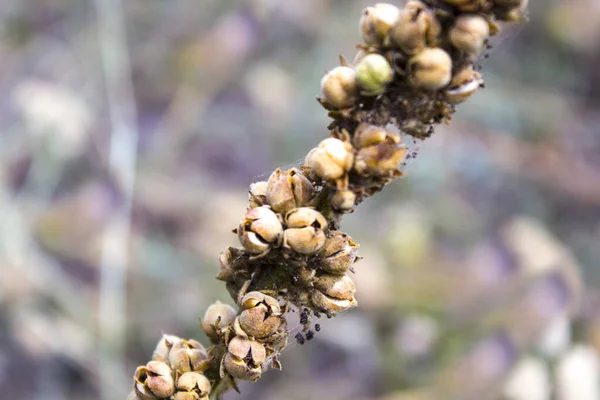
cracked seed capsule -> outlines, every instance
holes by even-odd
[[[209,358],[207,353],[203,345],[195,340],[191,339],[189,340],[181,340],[173,345],[169,354],[169,362],[172,368],[180,373],[198,371],[202,370]]]
[[[233,323],[237,315],[236,311],[232,306],[217,301],[208,307],[201,322],[204,331],[208,337],[217,342],[219,341],[220,337],[219,330]]]
[[[322,248],[325,243],[326,239],[327,221],[321,213],[313,209],[305,207],[301,207],[293,210],[287,213],[285,219],[287,228],[284,232],[284,247],[289,248],[298,253],[303,254],[313,254]]]
[[[134,376],[135,385],[134,389],[139,399],[146,400],[165,399],[170,397],[175,392],[175,384],[173,378],[173,371],[165,362],[155,361],[150,361],[145,366],[141,366],[136,369]]]
[[[228,351],[224,359],[224,366],[228,373],[235,378],[243,380],[256,381],[262,373],[262,364],[266,358],[266,349],[262,344],[256,341],[236,336],[231,341],[228,346]]]
[[[314,195],[314,188],[310,181],[296,168],[284,171],[278,168],[271,175],[269,179],[266,195],[268,203],[274,211],[283,214],[295,208],[304,206],[310,202]]]
[[[257,291],[245,294],[240,303],[243,310],[239,315],[238,319],[241,329],[248,335],[259,339],[269,337],[279,330],[283,323],[283,319],[281,315],[281,309],[276,299]]]
[[[269,204],[267,203],[266,197],[268,181],[260,181],[251,184],[249,191],[249,204],[250,208],[254,208]]]
[[[465,101],[480,88],[483,83],[481,76],[478,72],[474,71],[472,66],[470,65],[464,68],[454,76],[450,84],[444,93],[447,102],[451,104],[458,104]]]
[[[353,106],[355,102],[358,91],[358,84],[355,71],[351,68],[346,66],[338,66],[330,71],[322,78],[320,83],[321,91],[325,99],[325,101],[332,109],[341,109]]]
[[[207,377],[200,373],[196,372],[186,372],[178,377],[176,387],[177,391],[173,397],[173,400],[208,400],[211,389],[211,385]]]
[[[452,76],[452,61],[449,55],[443,50],[439,48],[427,48],[409,60],[407,67],[409,74],[409,80],[415,87],[427,90],[437,90],[446,86],[450,83]]]
[[[163,334],[156,347],[153,353],[152,358],[153,361],[158,361],[167,362],[170,351],[174,344],[182,340],[182,339],[178,337],[173,335]]]
[[[359,175],[366,176],[388,176],[396,171],[406,156],[406,146],[402,144],[391,142],[387,142],[376,145],[369,146],[361,149],[356,153],[354,169]]]
[[[388,34],[399,18],[400,13],[400,9],[392,4],[384,3],[378,3],[373,6],[365,8],[362,13],[359,23],[360,30],[364,41],[370,45],[380,45],[384,43]]]
[[[243,247],[250,253],[256,255],[263,255],[267,253],[271,247],[278,247],[281,241],[283,229],[278,217],[271,209],[265,206],[261,206],[249,210],[246,214],[245,219],[241,222],[237,231],[239,239]]]
[[[378,95],[384,92],[387,86],[393,79],[393,71],[391,66],[385,57],[379,54],[374,53],[364,56],[355,67],[356,75],[359,85],[362,90],[362,94],[370,96]]]
[[[427,8],[424,4],[419,1],[409,1],[406,6],[402,9],[398,22],[393,27],[390,35],[391,41],[408,55],[413,55],[428,47],[435,47],[438,42],[438,38],[441,32],[441,26],[435,17]]]
[[[316,309],[331,315],[354,308],[358,304],[354,296],[356,290],[353,281],[346,275],[337,275],[325,274],[315,278],[313,283],[315,287],[310,296],[311,301]]]
[[[449,32],[449,38],[452,45],[457,49],[473,55],[477,55],[483,50],[488,38],[490,34],[490,29],[489,22],[483,17],[479,15],[461,15],[456,20]]]
[[[311,170],[315,174],[319,177],[326,180],[336,180],[342,177],[351,169],[353,162],[353,150],[352,145],[335,138],[328,138],[320,142],[319,146],[313,149],[306,155],[305,163]]]
[[[319,255],[321,258],[318,265],[319,270],[332,274],[342,275],[352,268],[358,257],[358,253],[359,245],[351,240],[353,239],[346,234],[338,231],[331,233]]]

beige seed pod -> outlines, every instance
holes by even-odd
[[[237,315],[237,311],[232,306],[216,301],[207,308],[201,322],[202,324],[202,328],[209,338],[216,342],[220,340],[219,330],[233,323],[233,322]]]
[[[173,335],[164,334],[158,342],[153,353],[152,358],[153,361],[158,361],[167,362],[170,351],[174,344],[182,340],[182,339],[178,337]]]
[[[473,14],[471,15],[462,15],[458,17],[449,32],[449,38],[452,45],[457,49],[473,55],[477,55],[483,50],[490,33],[490,26],[488,21],[483,16]]]
[[[152,400],[169,398],[175,392],[175,383],[173,377],[173,371],[165,362],[157,361],[150,361],[145,366],[141,366],[136,369],[134,376],[134,389],[137,395],[140,400]]]
[[[362,13],[359,23],[359,27],[365,43],[371,45],[379,45],[383,44],[390,30],[396,23],[400,14],[400,9],[392,4],[384,3],[378,3],[373,6],[365,8]]]
[[[269,204],[268,203],[266,197],[268,181],[260,181],[251,184],[249,190],[249,204],[250,208],[254,208]]]
[[[332,109],[341,109],[350,107],[354,105],[358,91],[358,86],[355,70],[347,66],[338,66],[330,71],[322,78],[320,83],[321,91],[325,99],[325,101]]]
[[[255,381],[260,378],[262,372],[262,368],[261,364],[266,360],[266,349],[262,344],[256,341],[236,336],[231,341],[228,346],[228,350],[224,360],[224,366],[228,373],[235,378],[243,380]]]
[[[457,73],[453,78],[450,84],[444,93],[447,102],[451,104],[458,104],[465,101],[480,88],[483,83],[481,76],[478,72],[474,71],[471,65],[469,65]]]
[[[182,340],[174,344],[169,354],[169,362],[172,368],[180,373],[194,371],[199,371],[203,369],[209,357],[203,345],[195,340],[191,339],[189,340]]]
[[[411,84],[418,88],[426,90],[437,90],[446,86],[450,83],[452,76],[452,61],[449,55],[443,50],[439,48],[427,48],[409,60],[407,67]]]
[[[281,241],[283,229],[278,217],[271,209],[265,206],[261,206],[248,210],[244,219],[241,223],[237,231],[240,242],[249,253],[256,255],[263,255],[267,253],[271,247],[278,247]]]
[[[311,292],[310,296],[310,300],[312,304],[315,309],[328,315],[334,315],[351,309],[357,307],[358,303],[357,303],[356,299],[348,300],[338,299],[330,297],[317,290]]]
[[[284,321],[281,315],[281,309],[276,299],[260,292],[250,292],[243,297],[240,303],[243,309],[238,318],[240,328],[249,336],[256,338],[265,338],[270,336],[277,332],[282,325]]]
[[[319,264],[319,270],[332,274],[341,275],[350,270],[357,259],[359,246],[357,243],[353,242],[351,237],[339,231],[335,231],[331,233],[319,255],[321,258]]]
[[[331,204],[334,209],[341,212],[351,212],[354,208],[356,201],[356,194],[350,190],[337,190],[331,199]]]
[[[328,274],[322,274],[315,277],[313,281],[315,289],[332,298],[344,300],[353,300],[356,289],[352,279],[346,275]]]
[[[319,145],[308,153],[305,160],[305,165],[309,167],[314,174],[323,179],[328,180],[336,180],[342,177],[351,169],[353,162],[353,150],[352,145],[335,138],[328,138],[321,141]]]
[[[386,87],[393,79],[393,70],[390,64],[385,57],[380,54],[375,53],[371,53],[362,58],[355,67],[356,77],[363,94],[364,95],[372,96],[381,94],[385,91]]]
[[[365,124],[361,124],[356,130],[353,139],[353,143],[356,148],[363,148],[368,146],[373,145],[379,144],[385,142],[388,137],[392,132],[380,126],[374,125]],[[401,141],[400,140],[398,134],[393,134],[391,138],[397,138],[397,142]]]
[[[301,207],[293,210],[286,214],[285,221],[287,228],[284,232],[284,247],[301,254],[312,254],[321,249],[326,241],[327,220],[317,211],[313,209],[305,207]]]
[[[199,400],[208,400],[211,389],[211,385],[207,377],[200,373],[196,372],[186,372],[178,377],[176,387],[177,391],[172,400],[186,400],[190,399]]]
[[[284,171],[278,168],[270,176],[267,187],[266,196],[268,203],[274,211],[283,214],[295,208],[308,204],[314,195],[314,188],[310,181],[296,168]]]
[[[354,169],[359,175],[366,176],[388,176],[396,171],[404,159],[406,155],[407,150],[405,145],[396,143],[391,141],[374,145],[359,149],[355,157]]]
[[[434,47],[437,45],[441,31],[441,26],[433,14],[424,4],[419,1],[409,1],[406,6],[402,9],[398,22],[394,25],[390,34],[391,42],[409,55],[413,55],[419,52],[426,47]]]

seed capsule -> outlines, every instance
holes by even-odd
[[[139,399],[144,400],[149,400],[164,399],[170,397],[175,392],[175,384],[173,378],[173,371],[165,362],[155,361],[150,361],[145,366],[141,366],[136,369],[134,376],[135,385],[134,389]]]
[[[464,12],[474,12],[480,10],[481,6],[482,0],[441,0],[441,1],[451,5],[458,9],[459,11]]]
[[[327,221],[321,213],[313,209],[305,207],[301,207],[293,210],[287,213],[285,219],[287,228],[284,232],[284,247],[289,248],[298,253],[303,254],[312,254],[321,249],[325,243],[326,239]]]
[[[220,336],[218,331],[228,325],[232,324],[237,314],[236,310],[231,306],[217,301],[208,307],[202,320],[202,328],[209,338],[215,341],[219,341]]]
[[[182,340],[182,339],[178,337],[173,335],[163,334],[156,347],[153,353],[152,358],[153,361],[158,361],[167,362],[170,351],[174,344]]]
[[[416,87],[427,90],[437,90],[442,88],[450,83],[452,76],[452,61],[449,55],[443,50],[439,48],[427,48],[409,60],[408,64],[409,78],[411,83]]]
[[[324,247],[319,254],[321,257],[319,264],[319,270],[332,274],[341,275],[345,274],[353,265],[357,261],[359,245],[352,241],[351,237],[339,231],[334,231],[327,240]]]
[[[479,15],[461,15],[456,19],[455,23],[449,32],[449,39],[453,46],[457,49],[473,55],[479,54],[484,48],[486,42],[490,34],[490,29],[489,22],[483,17]]]
[[[279,304],[276,299],[260,292],[251,292],[242,297],[241,304],[243,310],[238,318],[241,329],[249,336],[257,338],[265,338],[270,336],[279,330],[284,321],[281,315],[281,310]]]
[[[177,391],[173,397],[173,400],[207,400],[211,389],[211,385],[207,377],[202,374],[195,372],[186,372],[178,377],[176,387]]]
[[[277,168],[269,178],[266,194],[268,203],[274,211],[283,214],[297,207],[301,207],[309,203],[314,195],[314,188],[310,181],[296,168],[285,171]]]
[[[250,208],[254,208],[259,207],[263,205],[268,205],[266,197],[268,181],[260,181],[251,184],[249,192],[249,204]]]
[[[326,313],[328,315],[334,315],[351,309],[357,307],[358,303],[357,303],[356,299],[348,300],[338,299],[330,297],[315,289],[310,296],[310,300],[316,310]]]
[[[264,346],[260,343],[256,341],[236,336],[231,341],[228,346],[228,350],[224,360],[224,366],[228,373],[235,378],[243,380],[255,381],[259,379],[262,372],[262,368],[261,364],[266,360],[266,351]]]
[[[483,85],[483,81],[480,74],[474,71],[471,65],[469,65],[456,74],[445,93],[446,101],[451,104],[457,104],[465,101]]]
[[[315,174],[321,178],[327,180],[336,180],[344,176],[352,167],[353,160],[352,145],[335,138],[327,138],[321,142],[318,146],[310,151],[306,156],[305,163],[311,170]]]
[[[349,190],[339,190],[331,197],[331,204],[336,211],[347,212],[351,212],[354,208],[356,201],[356,194]]]
[[[364,95],[378,95],[385,91],[387,84],[391,82],[393,78],[393,71],[391,66],[385,57],[379,54],[373,53],[363,57],[355,67],[356,77]]]
[[[390,142],[386,142],[380,144],[366,147],[359,150],[356,155],[354,169],[359,175],[366,176],[387,176],[395,172],[405,157],[406,153],[406,145]]]
[[[337,299],[346,300],[353,300],[356,289],[352,279],[346,275],[328,274],[323,274],[316,277],[313,282],[315,288],[327,296]]]
[[[283,232],[283,228],[277,216],[272,210],[265,206],[261,206],[249,210],[246,214],[245,219],[241,222],[237,232],[241,243],[248,252],[255,255],[263,255],[267,253],[271,247],[276,247],[280,244]]]
[[[392,29],[390,36],[392,42],[403,50],[407,55],[413,55],[419,52],[427,46],[433,47],[437,45],[438,39],[441,32],[441,26],[435,17],[427,8],[424,4],[419,1],[409,1],[406,6],[402,9],[399,19]]]
[[[354,69],[346,66],[338,66],[327,73],[322,79],[320,84],[321,90],[327,104],[334,109],[341,109],[353,106],[358,92],[358,85]]]
[[[198,371],[202,370],[205,365],[209,357],[204,347],[198,341],[191,339],[189,340],[182,340],[174,344],[169,354],[169,362],[172,368],[177,371],[183,373],[183,372]]]
[[[400,9],[393,5],[386,3],[378,3],[373,6],[364,9],[360,20],[359,26],[365,43],[372,45],[378,45],[383,44],[390,30],[396,23],[400,14]]]

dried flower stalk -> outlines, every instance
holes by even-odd
[[[278,357],[288,341],[286,311],[292,306],[300,310],[300,322],[305,328],[295,336],[300,343],[313,337],[308,317],[323,314],[330,317],[357,306],[354,283],[348,274],[358,259],[358,244],[339,229],[342,216],[403,174],[399,168],[408,153],[400,135],[387,127],[393,125],[406,135],[424,139],[433,134],[435,125],[449,122],[457,104],[465,101],[484,84],[474,62],[488,44],[489,37],[497,33],[502,22],[520,22],[524,20],[528,0],[411,0],[402,8],[382,3],[364,9],[359,24],[364,43],[360,44],[353,65],[340,56],[341,65],[328,72],[321,81],[323,97],[318,100],[332,118],[328,137],[308,153],[302,166],[288,170],[276,169],[267,181],[250,185],[249,208],[236,229],[242,248],[228,248],[221,252],[218,279],[224,282],[239,309],[217,302],[208,307],[201,326],[213,344],[206,350],[198,341],[163,335],[150,362],[136,370],[131,399],[206,399],[210,396],[220,397],[231,389],[237,390],[236,380],[259,380],[267,359],[274,368],[281,368]]]

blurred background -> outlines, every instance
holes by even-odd
[[[338,53],[352,60],[360,38],[357,26],[361,10],[370,3],[362,0],[244,1],[188,0],[2,0],[0,7],[0,271],[0,393],[6,399],[125,399],[135,367],[147,361],[162,331],[207,342],[197,320],[213,300],[231,301],[222,283],[215,280],[219,250],[238,242],[231,232],[245,211],[249,183],[301,158],[327,134],[328,118],[317,102],[320,77],[337,63]],[[483,61],[486,87],[459,108],[451,126],[440,126],[433,138],[412,145],[419,155],[404,168],[407,174],[345,219],[342,228],[361,244],[362,261],[356,267],[359,309],[322,322],[315,339],[304,345],[292,343],[282,356],[283,372],[268,371],[257,384],[241,383],[242,395],[228,394],[225,399],[384,399],[599,400],[600,302],[600,23],[600,3],[596,0],[532,1],[529,24],[505,30],[495,42],[489,60]]]

